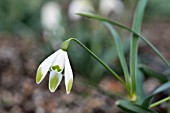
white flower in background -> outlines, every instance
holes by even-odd
[[[68,56],[67,52],[61,49],[60,49],[54,53],[47,58],[42,62],[38,68],[36,76],[36,83],[38,84],[43,80],[46,75],[47,75],[48,71],[50,71],[49,84],[49,90],[52,92],[54,92],[57,88],[59,85],[61,81],[63,76],[65,77],[65,82],[66,90],[67,94],[69,94],[71,90],[73,81],[73,74],[68,57]],[[64,70],[64,74],[63,72]]]
[[[62,38],[59,37],[64,37],[65,33],[65,30],[61,23],[62,20],[61,7],[55,2],[50,1],[50,2],[45,3],[42,8],[41,13],[41,23],[44,29],[43,33],[44,39],[49,41],[54,49],[55,48],[57,47],[60,42],[61,44]],[[57,36],[57,41],[56,39]]]
[[[70,19],[75,20],[79,20],[81,17],[77,15],[76,14],[76,13],[81,12],[88,12],[93,11],[93,9],[91,3],[87,0],[73,0],[70,4],[69,9],[69,13],[68,11]]]
[[[124,10],[124,6],[122,2],[122,0],[101,0],[100,3],[99,8],[100,12],[104,15],[108,15],[112,12],[116,13],[117,14],[121,14]]]
[[[60,26],[60,23],[62,19],[61,10],[60,6],[55,2],[54,2],[50,1],[52,2],[47,2],[47,3],[43,5],[41,12],[41,22],[44,28],[48,30],[53,31],[55,30],[57,26]]]

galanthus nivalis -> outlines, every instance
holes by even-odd
[[[54,53],[47,58],[42,62],[38,68],[36,76],[36,83],[38,84],[43,80],[46,75],[47,75],[48,71],[50,71],[49,84],[49,90],[52,92],[54,92],[57,88],[59,85],[61,81],[63,76],[65,77],[65,82],[66,90],[67,94],[69,94],[71,90],[73,81],[73,74],[68,57],[68,55],[66,51],[61,49],[60,49]],[[64,74],[63,72],[64,70]]]

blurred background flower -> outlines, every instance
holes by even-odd
[[[123,14],[124,9],[124,5],[122,0],[100,0],[99,8],[101,13],[106,16],[110,14],[110,13]]]
[[[53,47],[54,49],[60,42],[61,44],[61,38],[56,38],[58,37],[62,37],[65,33],[65,31],[62,25],[62,18],[61,9],[60,5],[55,2],[49,1],[51,2],[47,2],[42,6],[41,13],[41,23],[43,28],[43,32],[44,38],[50,38],[45,40],[49,40]]]
[[[44,28],[45,29],[53,31],[55,31],[56,28],[60,26],[62,17],[61,13],[61,9],[59,5],[55,2],[49,2],[45,3],[42,7],[41,14],[41,22]]]
[[[81,12],[90,12],[94,11],[93,7],[90,0],[75,0],[71,1],[71,2],[69,6],[69,11],[68,9],[69,16],[71,20],[79,20],[81,17],[77,15],[76,14],[76,13]]]

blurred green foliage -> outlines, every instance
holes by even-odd
[[[18,34],[24,37],[24,36],[29,35],[27,36],[33,35],[38,33],[36,32],[40,32],[40,12],[42,1],[42,0],[6,0],[1,0],[0,3],[0,32],[7,32],[11,33]]]
[[[146,11],[146,15],[145,15],[147,19],[154,20],[154,19],[158,20],[162,19],[167,20],[169,20],[170,16],[170,6],[169,8],[170,1],[168,0],[149,0],[148,7],[147,5]]]

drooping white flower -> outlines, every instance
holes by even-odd
[[[70,19],[75,20],[79,20],[81,17],[77,15],[76,14],[76,13],[83,12],[88,12],[93,11],[92,5],[91,4],[89,0],[73,0],[70,5],[69,8],[69,13],[68,11]]]
[[[66,90],[67,94],[69,94],[71,90],[73,81],[73,74],[70,63],[69,61],[67,52],[61,49],[60,49],[54,53],[47,58],[42,62],[38,68],[36,78],[36,83],[38,84],[43,80],[46,75],[47,75],[48,71],[50,71],[49,84],[49,90],[52,92],[54,92],[57,88],[59,85],[61,81],[63,76],[65,77],[65,82]],[[64,75],[63,73],[64,70]]]

